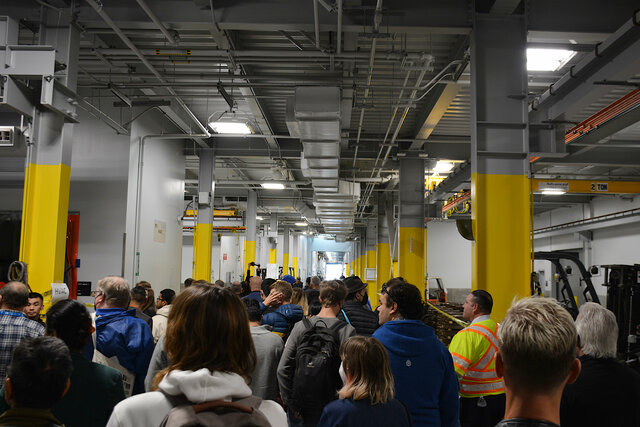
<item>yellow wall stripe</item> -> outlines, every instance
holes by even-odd
[[[422,296],[425,288],[424,281],[424,231],[423,227],[399,227],[399,275],[403,277],[405,281],[419,287]]]

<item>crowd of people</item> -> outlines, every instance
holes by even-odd
[[[147,281],[131,287],[123,277],[109,276],[97,281],[94,314],[76,300],[61,300],[51,306],[42,321],[43,297],[19,282],[9,282],[0,291],[0,426],[97,426],[124,427],[204,425],[299,426],[422,426],[469,427],[640,426],[640,374],[616,360],[617,324],[614,314],[598,304],[584,303],[576,320],[552,298],[528,297],[514,302],[500,325],[491,317],[493,298],[487,291],[473,290],[463,304],[463,317],[470,323],[454,337],[448,348],[437,337],[433,328],[425,323],[425,306],[420,290],[400,277],[391,279],[381,289],[379,307],[370,307],[367,286],[356,275],[339,280],[323,280],[315,275],[304,282],[287,274],[280,279],[249,278],[241,284],[187,280],[179,293],[167,288],[156,293]]]

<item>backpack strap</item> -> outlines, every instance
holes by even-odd
[[[306,316],[304,319],[303,317],[303,324],[305,327],[305,329],[309,329],[313,326]]]
[[[351,325],[351,323],[346,313],[343,309],[341,309],[341,313],[342,313],[347,323]]]
[[[331,330],[337,332],[341,329],[347,325],[347,323],[339,320],[330,327]]]

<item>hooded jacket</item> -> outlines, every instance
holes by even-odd
[[[457,427],[459,415],[458,383],[455,373],[451,356],[446,347],[437,338],[433,329],[419,320],[395,320],[386,322],[374,332],[373,337],[379,340],[387,349],[390,359],[390,364],[394,379],[397,398],[406,404],[411,414],[414,426]]]
[[[153,318],[153,324],[152,333],[154,342],[158,343],[157,342],[161,336],[165,334],[167,326],[168,315],[169,315],[172,306],[173,305],[169,304],[164,306],[157,310],[157,314]]]
[[[290,323],[292,328],[295,323],[303,319],[304,315],[304,312],[301,306],[293,304],[284,304],[277,308],[275,311],[264,314],[262,321],[262,325],[270,325],[272,328],[272,332],[276,333],[282,337],[289,329],[289,325]]]
[[[96,329],[96,349],[108,358],[116,355],[121,366],[136,374],[133,390],[133,394],[144,393],[144,382],[154,347],[154,343],[149,326],[142,320],[135,316],[135,309],[126,310],[121,308],[96,309],[95,325]]]
[[[251,390],[240,375],[233,373],[212,372],[205,368],[196,371],[185,371],[175,370],[170,372],[160,383],[158,387],[162,392],[156,391],[134,396],[119,403],[114,409],[106,427],[158,427],[171,409],[172,405],[164,393],[174,396],[184,395],[191,403],[199,403],[214,400],[228,400],[245,398],[251,395]],[[287,427],[286,415],[283,409],[275,402],[265,399],[258,408],[266,417],[273,427]]]

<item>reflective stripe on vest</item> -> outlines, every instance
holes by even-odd
[[[469,360],[456,353],[451,353],[454,365],[456,365],[466,371],[469,366],[471,363]]]
[[[473,383],[462,381],[460,383],[462,391],[466,394],[470,394],[485,395],[491,393],[495,393],[504,392],[504,386],[502,381],[497,381],[478,383]]]
[[[479,334],[490,343],[489,347],[479,360],[468,368],[460,382],[460,392],[464,394],[487,395],[485,394],[504,392],[504,386],[502,380],[498,378],[495,369],[495,364],[493,369],[488,369],[492,362],[495,362],[498,348],[498,340],[496,334],[490,329],[485,326],[476,324],[472,324],[464,330],[470,332]]]

